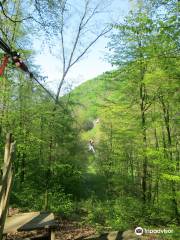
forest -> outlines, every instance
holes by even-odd
[[[23,212],[34,211],[51,211],[67,221],[75,221],[82,226],[90,226],[98,232],[134,230],[138,226],[148,229],[172,229],[171,234],[160,234],[154,238],[146,239],[180,239],[180,92],[180,0],[149,0],[129,1],[130,10],[123,20],[110,21],[105,19],[102,13],[108,9],[107,2],[92,0],[26,0],[0,0],[0,39],[9,46],[12,51],[7,65],[0,76],[0,161],[2,166],[4,151],[5,137],[8,132],[12,133],[16,143],[16,151],[13,164],[14,176],[13,186],[10,198],[10,206]],[[108,52],[103,58],[114,67],[112,71],[108,71],[71,89],[64,91],[69,72],[94,47],[97,41],[104,37],[108,38],[107,48]],[[56,52],[61,70],[55,87],[50,86],[43,74],[39,65],[34,60],[38,51],[46,51],[46,47],[52,50],[52,54]],[[0,62],[3,63],[5,53],[0,40]],[[19,67],[13,55],[14,51],[18,59]],[[24,62],[28,66],[28,70],[23,67]],[[16,52],[20,53],[21,58]]]

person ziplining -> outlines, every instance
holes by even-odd
[[[0,47],[5,53],[4,57],[2,61],[2,65],[0,67],[0,75],[1,77],[4,73],[5,69],[7,66],[9,61],[9,57],[11,57],[12,63],[16,65],[15,66],[19,68],[23,71],[29,74],[30,77],[33,78],[33,75],[29,70],[27,66],[23,61],[21,58],[20,54],[18,52],[14,51],[12,51],[10,47],[4,42],[2,38],[0,38]]]
[[[15,52],[13,52],[13,55],[12,60],[16,67],[20,68],[21,70],[29,74],[30,78],[33,78],[33,75],[29,70],[27,66],[23,61],[21,58],[19,53]]]
[[[23,71],[29,74],[30,78],[34,77],[33,76],[33,75],[29,70],[25,63],[24,63],[20,57],[20,55],[16,52],[14,52],[12,57],[12,61],[14,65],[15,63],[15,66],[19,68]],[[3,76],[4,74],[4,72],[8,64],[9,60],[9,56],[5,54],[3,58],[2,63],[0,67],[0,76]]]
[[[95,155],[94,143],[95,142],[91,139],[90,139],[88,144],[88,148],[90,152],[91,150]]]
[[[30,72],[28,68],[24,62],[23,62],[19,53],[15,51],[12,51],[10,47],[5,43],[1,37],[0,38],[0,47],[5,53],[2,63],[2,65],[0,67],[0,75],[1,77],[4,73],[5,69],[7,66],[9,61],[9,57],[11,57],[13,64],[15,64],[15,66],[19,68],[23,71],[30,74]],[[30,77],[32,74],[31,72],[31,74]]]
[[[30,78],[35,80],[48,94],[55,102],[56,100],[56,98],[52,95],[50,91],[48,91],[34,75],[31,71],[30,72],[27,66],[21,58],[20,54],[18,52],[14,51],[12,51],[10,47],[6,44],[2,38],[0,36],[0,49],[4,51],[5,53],[4,57],[3,58],[2,63],[0,67],[0,77],[3,76],[5,70],[8,64],[9,60],[9,58],[11,58],[13,65],[14,63],[16,67],[20,69],[24,72],[28,74]]]

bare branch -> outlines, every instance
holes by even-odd
[[[82,27],[83,29],[94,16],[95,14],[99,13],[98,9],[100,5],[100,3],[98,3],[95,8],[94,8],[92,12],[86,20],[83,25]]]
[[[86,16],[89,2],[89,0],[88,0],[85,5],[84,11],[79,23],[77,32],[74,43],[72,49],[68,62],[67,68],[64,68],[63,75],[59,84],[56,96],[56,102],[58,101],[60,93],[60,91],[62,87],[65,77],[67,74],[70,68],[72,61],[77,45],[79,41],[81,32],[83,28],[82,29],[83,22]],[[61,29],[61,35],[62,33],[61,40],[62,42],[63,33]],[[65,53],[63,53],[63,57],[65,60]],[[64,42],[63,45],[64,47]]]
[[[64,73],[63,71],[63,75],[61,79],[60,83],[58,87],[58,90],[56,96],[56,101],[57,103],[59,98],[60,92],[60,91],[64,82],[65,78],[71,67],[79,61],[86,53],[96,42],[97,40],[106,34],[110,31],[111,31],[112,27],[108,27],[110,28],[106,28],[97,36],[95,36],[97,37],[88,44],[88,45],[75,60],[69,65],[68,66],[65,71]]]
[[[86,16],[88,8],[89,0],[88,0],[85,5],[84,12],[80,20],[80,22],[78,28],[77,33],[74,44],[73,45],[73,46],[69,60],[67,68],[69,68],[69,66],[70,66],[75,52],[80,36],[81,32],[83,28],[83,22]]]
[[[6,14],[5,10],[3,6],[3,3],[0,2],[0,6],[3,14],[7,19],[14,23],[20,23],[26,20],[32,19],[32,17],[31,16],[24,18],[20,20],[14,20]]]
[[[90,23],[92,23],[95,19],[95,15],[102,13],[100,10],[101,4],[102,6],[102,1],[100,1],[93,7],[91,7],[91,0],[86,0],[83,8],[81,16],[80,15],[79,20],[76,25],[75,34],[74,40],[72,44],[69,56],[67,54],[66,56],[65,37],[65,32],[64,28],[65,24],[65,6],[67,2],[67,0],[66,0],[61,10],[61,23],[60,34],[62,53],[62,76],[59,83],[56,95],[56,99],[55,103],[57,103],[59,98],[61,89],[68,73],[73,66],[81,59],[96,42],[100,38],[109,32],[112,28],[112,26],[105,27],[98,32],[100,33],[92,33],[91,39],[84,47],[79,49],[80,44],[83,39],[86,30],[90,33],[93,27]],[[80,52],[79,54],[77,50],[81,51]]]
[[[71,67],[81,59],[91,47],[92,46],[93,46],[98,39],[105,35],[112,30],[112,27],[108,27],[110,28],[106,28],[97,36],[96,37],[94,40],[89,43],[89,44],[82,52],[71,64],[70,67]]]
[[[62,53],[63,63],[63,73],[65,72],[66,64],[65,52],[64,39],[64,15],[66,3],[68,1],[65,1],[63,7],[62,6],[61,21],[62,21],[61,25],[61,29],[60,33],[61,37]]]

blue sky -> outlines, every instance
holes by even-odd
[[[66,92],[66,88],[73,88],[78,85],[85,81],[93,78],[101,74],[106,71],[111,70],[112,68],[111,64],[105,60],[105,56],[107,52],[107,47],[108,37],[103,37],[94,45],[85,57],[84,57],[72,68],[67,77],[67,81],[64,85],[64,88],[62,94]],[[44,50],[42,53],[38,53],[35,58],[35,62],[39,65],[41,70],[41,74],[48,77],[46,84],[52,90],[56,92],[58,81],[61,75],[61,71],[60,60],[55,56],[51,54],[48,48],[44,48]],[[122,20],[127,13],[130,7],[128,0],[113,0],[111,6],[109,10],[110,14],[108,12],[107,19],[112,20]]]

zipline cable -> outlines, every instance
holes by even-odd
[[[34,79],[44,90],[45,92],[46,90],[46,94],[47,92],[49,96],[55,101],[56,101],[56,98],[52,95],[50,91],[44,87],[42,83],[33,75],[32,75],[32,79]],[[29,73],[31,74],[33,73]]]
[[[1,37],[0,38],[0,48],[9,55],[12,56],[12,52],[9,46],[5,43]]]
[[[20,58],[20,54],[15,51],[12,51],[10,47],[5,43],[1,37],[0,38],[0,47],[6,54],[12,58],[13,63],[23,71],[27,73],[28,73],[30,78],[35,80],[43,89],[55,102],[56,100],[56,99],[50,91],[44,87],[42,83],[35,77],[33,73],[29,71],[28,67],[26,65]],[[3,62],[2,67],[4,67],[4,63]],[[3,71],[5,69],[2,69],[2,73]]]

